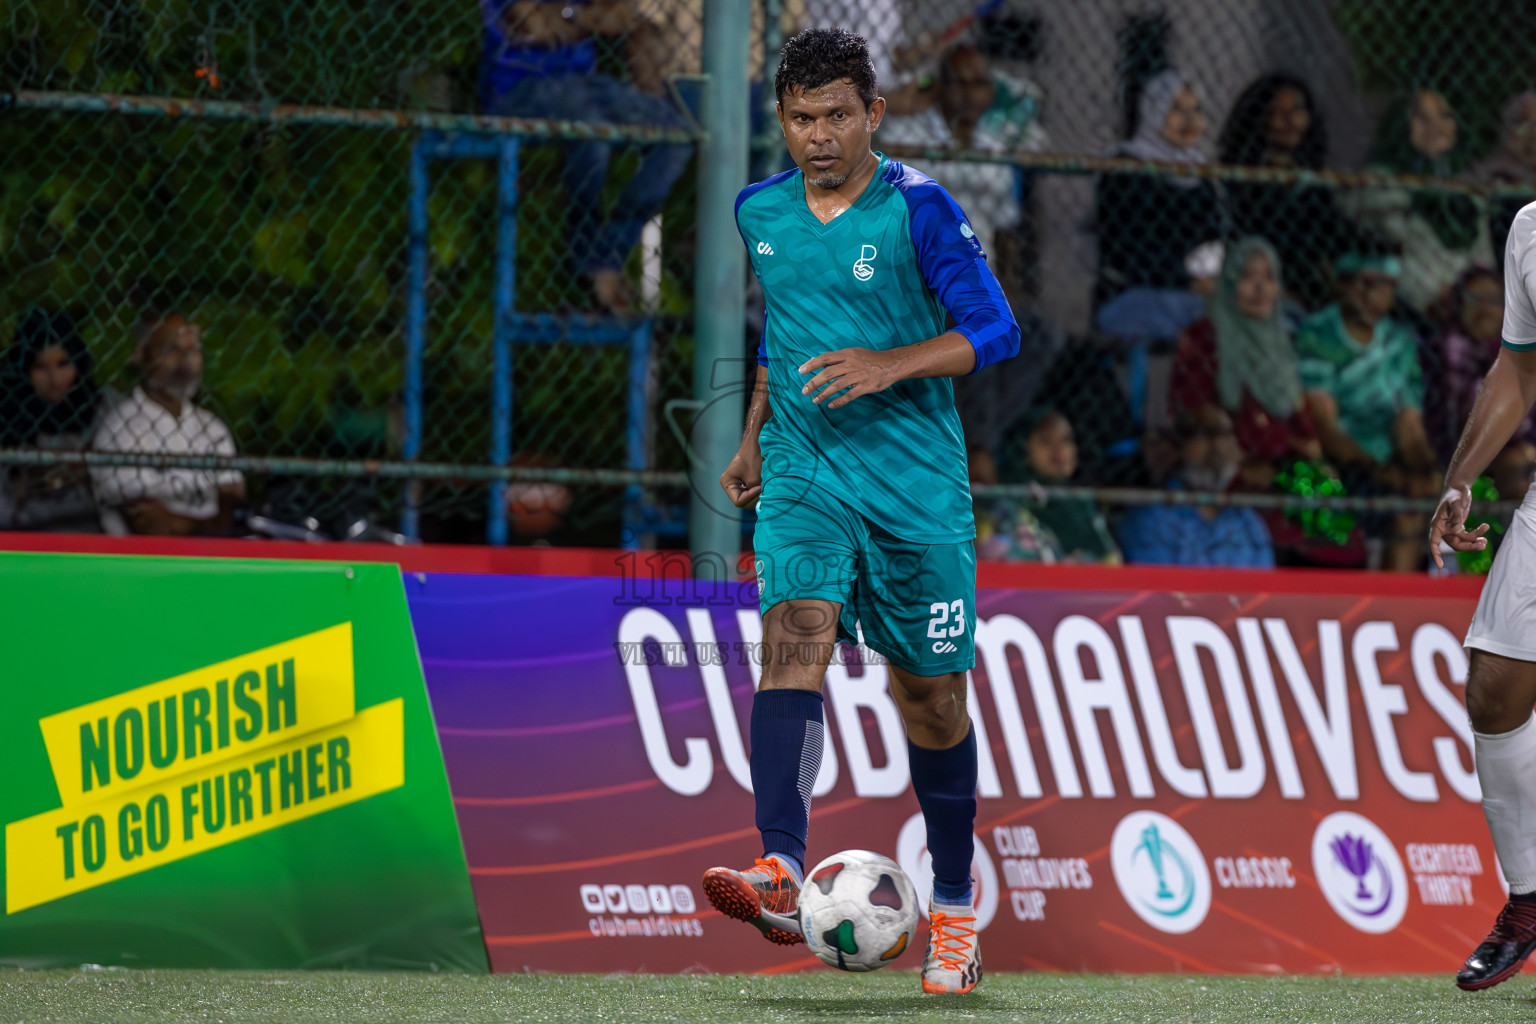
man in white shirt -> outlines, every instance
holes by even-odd
[[[92,447],[97,451],[181,455],[236,455],[230,430],[216,415],[192,403],[201,382],[203,363],[200,328],[177,312],[150,323],[132,359],[142,378],[129,397],[107,413],[94,436]],[[93,468],[92,477],[105,532],[116,534],[188,535],[225,533],[230,529],[235,508],[246,496],[242,473],[181,468],[161,469],[125,466]]]

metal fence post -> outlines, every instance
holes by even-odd
[[[423,431],[423,363],[426,323],[426,283],[428,264],[428,204],[429,194],[428,149],[437,142],[436,133],[426,133],[412,145],[410,158],[408,216],[408,263],[407,308],[405,331],[404,459],[409,462],[420,459]],[[419,539],[418,481],[408,480],[405,489],[406,494],[400,532],[412,540]]]
[[[495,465],[508,465],[512,454],[511,434],[513,407],[511,336],[514,330],[515,274],[517,239],[517,190],[519,139],[509,137],[499,140],[497,159],[498,209],[493,332],[494,342],[492,434],[491,462]],[[508,518],[505,482],[497,481],[490,489],[487,538],[491,545],[505,545],[508,541]]]
[[[697,230],[698,241],[694,301],[695,313],[694,396],[702,408],[694,426],[690,474],[692,490],[688,533],[697,578],[733,579],[740,546],[740,512],[728,503],[717,481],[739,445],[744,411],[744,250],[734,222],[734,197],[747,183],[749,113],[748,66],[751,5],[735,0],[704,0],[704,90],[701,119],[708,136],[700,143]]]

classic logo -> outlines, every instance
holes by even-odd
[[[763,241],[757,244],[756,249],[759,254],[766,255],[773,255],[774,251],[770,243]]]
[[[877,248],[871,244],[863,244],[861,248],[861,255],[854,263],[852,269],[855,277],[861,282],[870,280],[875,270],[869,263],[877,256]]]
[[[1404,917],[1408,901],[1407,879],[1401,859],[1390,839],[1371,820],[1352,812],[1335,812],[1321,821],[1314,834],[1312,852],[1314,875],[1329,904],[1340,917],[1358,930],[1370,933],[1382,933],[1394,929]]]
[[[941,654],[957,652],[958,648],[954,643],[949,641],[935,641],[932,645],[932,652]]]
[[[923,814],[919,812],[907,820],[898,834],[896,860],[913,884],[919,894],[931,893],[933,880],[932,859],[926,845],[926,828]],[[983,930],[991,923],[997,911],[1001,892],[996,868],[983,841],[973,835],[973,858],[971,870],[977,919],[976,930]],[[926,919],[928,911],[927,903],[920,901],[920,910]]]
[[[62,806],[5,825],[6,913],[12,913],[126,877],[399,787],[404,784],[403,701],[398,698],[359,710],[355,707],[352,628],[347,622],[43,718],[38,722]]]
[[[1113,833],[1110,849],[1112,870],[1118,886],[1128,905],[1142,920],[1160,931],[1176,934],[1191,932],[1204,921],[1211,903],[1211,882],[1206,860],[1192,836],[1174,820],[1157,812],[1137,811],[1123,818]]]

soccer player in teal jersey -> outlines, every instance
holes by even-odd
[[[910,776],[924,817],[934,876],[923,990],[936,993],[969,993],[982,976],[971,879],[978,754],[966,704],[966,674],[974,662],[975,535],[963,438],[950,380],[1017,354],[1020,330],[963,212],[938,184],[870,148],[884,111],[864,39],[841,30],[811,29],[785,43],[776,79],[779,119],[795,168],[744,189],[737,201],[736,218],[767,303],[755,388],[741,447],[720,481],[736,505],[759,510],[754,543],[766,649],[751,721],[751,772],[764,854],[749,870],[710,869],[703,891],[722,914],[751,923],[781,945],[804,941],[794,916],[805,867],[809,806],[824,747],[821,684],[837,638],[864,643],[888,661],[890,690],[905,720]]]

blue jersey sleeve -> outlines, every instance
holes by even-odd
[[[908,171],[900,188],[908,204],[910,233],[924,279],[956,323],[954,330],[968,338],[975,350],[975,370],[1016,356],[1020,348],[1021,332],[1008,303],[962,210],[941,186],[927,178]]]

